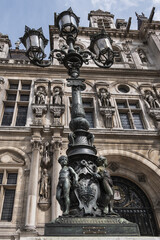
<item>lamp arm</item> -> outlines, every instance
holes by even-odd
[[[39,61],[32,61],[30,62],[37,66],[42,67],[49,67],[51,64],[52,63],[50,59],[50,61],[46,63],[42,62],[41,64]]]

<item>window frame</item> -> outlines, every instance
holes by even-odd
[[[2,184],[0,184],[0,200],[1,198],[0,205],[0,222],[8,222],[8,223],[13,221],[14,209],[15,204],[16,200],[16,194],[18,182],[18,178],[19,176],[18,171],[19,173],[18,168],[11,169],[9,168],[2,168],[0,172],[1,173],[3,173]],[[13,190],[15,191],[14,195],[13,206],[11,216],[12,214],[11,219],[2,219],[2,217],[4,206],[4,202],[6,198],[5,193],[7,192],[4,190]],[[8,174],[9,174],[12,173],[17,174],[16,184],[11,184],[7,183],[8,179]]]
[[[27,124],[27,118],[28,114],[30,97],[31,93],[31,88],[32,80],[24,80],[12,79],[8,79],[8,87],[6,90],[6,96],[4,101],[3,102],[3,106],[2,115],[0,120],[1,126],[6,127],[25,127]],[[26,117],[26,121],[24,125],[16,125],[18,114],[18,110],[19,106],[26,106],[28,107]],[[8,106],[14,106],[14,109],[12,117],[12,121],[10,125],[8,125],[2,124],[5,111],[5,108]],[[11,95],[12,94],[16,95],[16,96],[15,100],[9,100],[7,99],[9,94]],[[21,95],[26,95],[28,96],[28,100],[25,101],[21,99]],[[25,85],[30,86],[30,89],[23,89],[24,84]],[[11,85],[15,85],[19,86],[15,89],[10,88]]]
[[[116,104],[117,113],[120,126],[121,129],[126,130],[140,130],[138,131],[146,130],[147,128],[147,126],[145,122],[144,115],[142,108],[142,106],[139,99],[135,98],[118,98],[118,96],[115,100]],[[128,114],[128,117],[131,128],[124,128],[122,124],[121,118],[120,117],[120,113],[123,113]],[[134,117],[133,118],[134,113],[139,114],[141,123],[143,127],[144,128],[137,128]],[[124,108],[118,108],[118,103],[125,103],[126,107]],[[131,108],[129,104],[134,104],[132,103],[138,104],[138,107],[136,108]]]

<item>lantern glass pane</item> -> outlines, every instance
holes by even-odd
[[[30,37],[27,37],[26,42],[26,51],[27,49],[27,52],[30,47]]]
[[[39,39],[40,43],[39,41],[40,47],[42,50],[43,52],[44,50],[44,42],[42,38]]]
[[[96,43],[97,43],[97,41],[94,45],[94,51],[97,56],[99,55],[99,51],[100,52],[98,47]]]
[[[111,43],[109,38],[105,38],[106,46],[107,47],[111,49],[112,51],[112,48]]]
[[[30,36],[31,42],[31,46],[34,47],[39,47],[39,37],[36,35],[32,35]]]
[[[104,38],[97,40],[97,45],[100,51],[106,48],[106,46],[107,48],[106,43]]]
[[[77,29],[77,26],[78,28],[77,23],[74,17],[72,15],[71,17],[71,22]]]
[[[60,20],[59,22],[60,30],[62,29],[64,25],[69,24],[71,23],[70,16],[71,15],[64,15]]]

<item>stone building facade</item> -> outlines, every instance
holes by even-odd
[[[152,21],[143,15],[137,15],[138,21],[138,30],[129,30],[129,24],[123,19],[113,20],[115,15],[99,10],[89,12],[88,18],[90,23],[89,27],[79,27],[79,34],[77,38],[76,47],[80,49],[88,49],[91,35],[105,29],[113,40],[113,48],[115,55],[115,61],[111,69],[101,69],[95,66],[93,62],[88,66],[83,66],[81,70],[81,77],[86,79],[86,90],[82,92],[83,101],[86,117],[90,123],[90,130],[95,136],[94,142],[99,155],[107,156],[109,169],[113,179],[115,192],[115,211],[131,221],[138,223],[142,236],[158,236],[160,232],[160,113],[160,21]],[[15,49],[11,49],[11,44],[8,36],[0,33],[0,173],[0,239],[18,239],[24,236],[38,236],[44,234],[44,224],[53,220],[62,213],[56,200],[56,188],[58,180],[58,174],[60,167],[57,160],[60,155],[65,155],[68,146],[69,122],[71,118],[70,111],[72,102],[71,91],[66,82],[67,72],[65,68],[55,60],[49,68],[40,68],[32,65],[26,56],[24,50],[20,50],[18,44]],[[66,48],[64,39],[59,38],[58,29],[51,25],[49,29],[51,48]]]

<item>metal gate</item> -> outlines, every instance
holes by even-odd
[[[141,236],[156,236],[157,234],[157,230],[155,221],[151,206],[145,194],[144,193],[137,185],[130,181],[124,178],[118,177],[113,176],[112,178],[114,186],[114,211],[117,213],[122,217],[130,221],[138,224],[140,230]]]

